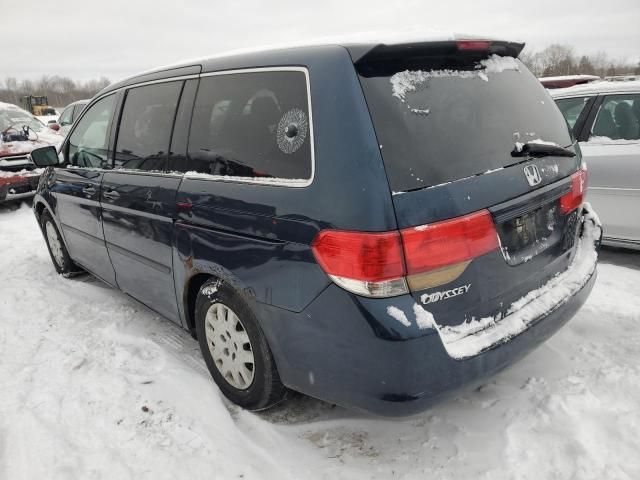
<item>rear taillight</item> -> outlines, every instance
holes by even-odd
[[[376,233],[324,230],[319,233],[312,243],[312,250],[319,264],[335,283],[348,290],[365,296],[380,297],[399,295],[407,292],[407,288],[404,278],[405,271],[400,234],[396,231],[380,233]]]
[[[408,276],[407,280],[411,290],[420,290],[447,283],[458,277],[465,270],[470,260],[499,248],[498,236],[489,210],[484,210],[456,218],[417,227],[406,229],[401,231]]]
[[[580,169],[571,176],[572,187],[570,192],[567,193],[560,198],[560,208],[562,213],[566,214],[578,208],[583,202],[587,186],[587,169]]]
[[[337,284],[354,293],[372,297],[383,297],[404,294],[410,290],[419,290],[447,283],[460,275],[472,259],[499,248],[498,238],[491,215],[487,210],[478,212],[453,219],[398,231],[379,233],[353,232],[326,230],[319,233],[312,243],[313,252],[321,267]]]
[[[492,42],[485,40],[458,40],[456,43],[459,51],[488,51],[489,48]]]

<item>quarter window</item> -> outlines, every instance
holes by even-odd
[[[613,140],[640,140],[640,94],[627,94],[625,95],[613,95],[605,97],[600,108],[592,129],[590,140],[608,139]]]
[[[311,177],[312,170],[311,149],[311,127],[309,118],[306,75],[302,72],[292,71],[226,74],[202,78],[196,98],[191,127],[187,158],[180,170],[223,176],[248,178],[265,181],[270,178],[306,181]]]
[[[166,170],[166,165],[173,123],[176,109],[182,87],[182,82],[171,82],[132,88],[127,92],[121,117],[116,145],[115,158],[115,168],[119,168],[161,171]]]
[[[91,106],[70,135],[67,160],[73,165],[92,168],[106,168],[108,164],[108,147],[110,126],[115,105],[115,95],[110,95],[101,99]]]

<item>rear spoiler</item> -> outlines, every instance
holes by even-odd
[[[356,45],[345,45],[350,54],[356,68],[392,61],[396,61],[400,58],[409,59],[417,59],[427,57],[440,57],[453,56],[461,54],[469,54],[484,58],[494,54],[502,56],[518,57],[518,56],[526,44],[522,43],[504,41],[471,39],[467,40],[461,39],[457,40],[420,42],[398,44]]]

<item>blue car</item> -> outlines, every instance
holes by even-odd
[[[194,334],[216,384],[231,401],[249,410],[263,410],[283,400],[289,389],[351,408],[383,415],[405,415],[420,411],[464,385],[480,381],[517,360],[557,331],[582,306],[594,284],[600,231],[595,213],[583,201],[586,179],[579,148],[558,108],[538,81],[517,58],[523,44],[484,40],[444,40],[414,43],[319,45],[212,58],[148,72],[111,85],[96,95],[84,109],[58,152],[50,146],[32,152],[33,163],[44,168],[33,206],[57,272],[67,276],[85,270]]]

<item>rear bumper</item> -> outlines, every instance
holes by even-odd
[[[387,416],[409,415],[424,410],[445,396],[464,386],[480,382],[518,360],[547,339],[572,318],[586,300],[596,280],[596,271],[594,263],[570,295],[542,314],[530,318],[523,330],[489,346],[471,356],[457,358],[446,348],[445,340],[435,327],[421,330],[414,321],[407,327],[388,313],[388,307],[393,306],[405,312],[412,312],[415,304],[410,295],[388,299],[365,299],[350,294],[332,284],[302,312],[295,313],[267,306],[259,313],[283,381],[288,387],[306,394],[347,407]]]

